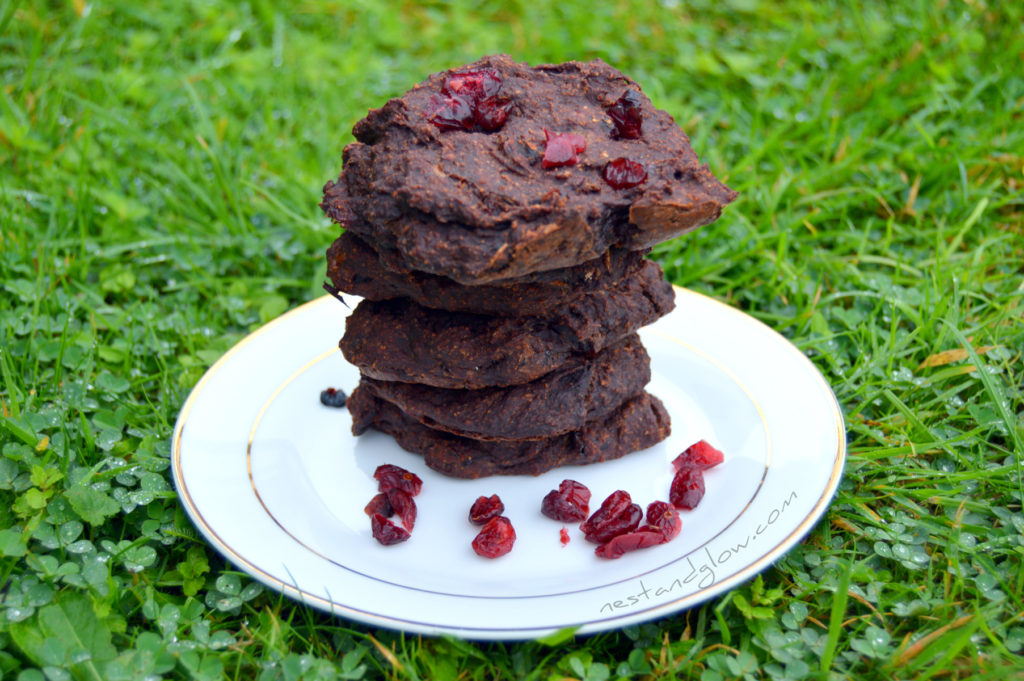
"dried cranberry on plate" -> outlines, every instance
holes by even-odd
[[[516,538],[516,534],[510,520],[504,516],[497,516],[486,523],[472,542],[472,548],[480,556],[493,559],[508,554],[512,549]]]
[[[550,518],[563,522],[579,522],[585,520],[589,512],[589,502],[592,492],[584,485],[574,480],[566,479],[560,483],[558,490],[553,490],[544,497],[541,507],[542,514]]]
[[[691,510],[697,506],[705,494],[705,487],[702,470],[695,468],[681,468],[675,475],[670,487],[669,499],[673,506],[680,509]]]
[[[721,464],[724,460],[724,454],[706,441],[702,439],[689,447],[673,460],[672,464],[676,471],[686,468],[694,468],[703,471]]]
[[[397,526],[381,514],[374,514],[371,518],[371,528],[373,537],[379,542],[385,546],[392,545],[403,542],[409,539],[410,533],[404,529]]]
[[[628,493],[618,489],[605,499],[600,508],[583,523],[580,527],[586,539],[596,543],[602,544],[619,535],[628,533],[636,530],[643,517],[643,512],[638,504],[633,503]]]
[[[390,464],[384,464],[377,467],[373,475],[374,479],[379,480],[379,492],[386,492],[391,489],[400,489],[415,497],[422,489],[422,481],[417,475],[400,467]]]
[[[471,523],[478,525],[484,525],[493,518],[501,515],[504,511],[504,505],[499,496],[495,494],[488,497],[480,496],[472,505],[469,512],[469,519]]]

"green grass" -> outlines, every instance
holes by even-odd
[[[475,679],[479,678],[920,679],[1010,678],[1024,672],[1024,100],[1022,10],[1011,2],[695,2],[627,3],[454,1],[420,4],[280,2],[20,2],[0,1],[0,668],[2,679]],[[321,294],[322,253],[335,233],[316,207],[322,183],[336,175],[350,128],[366,111],[434,72],[500,50],[532,63],[601,57],[634,77],[688,131],[700,156],[742,196],[717,224],[655,250],[673,282],[710,294],[762,319],[806,351],[833,386],[847,417],[850,458],[835,504],[808,538],[760,578],[687,613],[614,632],[559,643],[483,644],[379,631],[313,611],[253,585],[199,539],[174,496],[168,469],[169,438],[179,407],[206,367],[243,335],[290,307]]]

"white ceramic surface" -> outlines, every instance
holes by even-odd
[[[672,417],[672,436],[653,448],[599,465],[561,468],[537,477],[495,477],[470,481],[450,479],[428,470],[420,458],[401,450],[390,437],[374,432],[353,438],[348,411],[321,406],[318,393],[329,385],[351,392],[359,373],[336,350],[349,309],[327,296],[289,312],[247,337],[217,362],[194,388],[179,417],[173,440],[173,472],[179,495],[196,526],[228,559],[265,584],[307,604],[370,624],[429,634],[446,633],[473,639],[535,638],[569,626],[591,633],[671,614],[708,599],[763,570],[799,540],[824,513],[840,479],[845,453],[845,429],[836,399],[818,371],[792,344],[753,318],[709,298],[677,288],[677,309],[640,333],[652,360],[653,379],[647,389],[662,399]],[[597,558],[576,527],[569,527],[571,542],[563,547],[558,538],[562,525],[539,514],[540,499],[566,477],[581,481],[593,491],[592,510],[615,489],[625,489],[641,505],[667,497],[674,456],[700,438],[724,450],[726,462],[705,474],[707,494],[696,510],[682,513],[684,530],[673,542],[608,561]],[[416,472],[424,481],[416,527],[409,542],[385,548],[372,539],[363,507],[377,491],[372,472],[379,463],[392,463]],[[476,556],[469,545],[477,530],[465,518],[473,499],[498,493],[519,537],[511,554],[493,561]]]

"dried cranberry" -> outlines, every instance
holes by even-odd
[[[602,503],[601,507],[580,526],[587,540],[597,543],[604,543],[616,536],[635,530],[638,526],[643,517],[643,512],[638,504],[632,503],[629,493],[619,490],[614,492]]]
[[[704,479],[701,470],[694,468],[683,468],[677,472],[671,484],[669,497],[671,504],[677,508],[690,510],[696,507],[704,495],[705,491]]]
[[[628,90],[606,111],[612,120],[615,127],[611,134],[612,138],[637,139],[641,137],[642,127],[641,99],[639,93],[633,90]]]
[[[516,535],[509,518],[502,516],[497,516],[486,523],[472,542],[472,548],[478,555],[488,558],[497,558],[510,552],[516,539]]]
[[[493,518],[500,516],[504,510],[504,504],[496,494],[489,497],[480,496],[473,504],[469,512],[469,519],[471,523],[478,525],[484,525]]]
[[[442,130],[457,130],[493,132],[504,126],[508,116],[508,104],[497,99],[502,83],[502,76],[498,70],[491,68],[465,71],[449,75],[442,87],[442,96],[434,95],[429,102],[426,115],[433,124]]]
[[[387,499],[395,514],[399,516],[403,526],[407,531],[411,532],[415,524],[417,513],[417,508],[415,502],[410,494],[398,488],[393,488],[386,492]]]
[[[379,483],[379,492],[386,492],[391,489],[400,489],[415,497],[421,491],[422,481],[417,475],[397,466],[389,464],[385,464],[377,467],[373,476]]]
[[[330,387],[320,392],[320,403],[326,406],[336,408],[341,408],[345,407],[347,399],[346,392]]]
[[[379,514],[386,518],[390,517],[395,513],[388,499],[387,493],[379,493],[373,497],[369,503],[364,508],[364,512],[371,517],[375,514]]]
[[[427,116],[431,123],[443,130],[469,130],[473,128],[475,115],[474,108],[471,103],[458,96],[442,96],[434,95],[428,105]]]
[[[612,538],[595,549],[595,554],[600,557],[608,559],[616,559],[628,552],[661,544],[665,542],[663,535],[658,531],[644,530],[625,533]]]
[[[372,534],[374,538],[384,545],[391,545],[403,542],[409,539],[410,533],[404,529],[397,526],[382,515],[378,513],[371,516],[371,524]]]
[[[724,461],[724,456],[722,452],[712,446],[704,440],[700,440],[683,451],[672,463],[673,467],[678,471],[684,468],[694,468],[703,471],[718,465]]]
[[[502,128],[507,120],[508,114],[508,105],[492,101],[485,101],[479,103],[476,107],[474,119],[477,126],[485,132],[493,132]]]
[[[577,481],[566,479],[561,482],[558,490],[553,490],[546,495],[542,502],[541,511],[544,516],[563,522],[578,522],[586,519],[589,512],[589,502],[592,493],[587,487]]]
[[[570,536],[566,528],[562,527],[559,534],[560,538],[560,542],[563,546],[567,545],[570,541]]]
[[[542,166],[547,169],[551,168],[575,165],[579,160],[578,155],[586,150],[586,142],[582,135],[571,133],[553,133],[544,128],[546,144],[542,160]]]
[[[626,189],[635,187],[646,181],[647,173],[643,165],[625,158],[618,158],[609,162],[605,167],[602,174],[605,181],[614,189]]]
[[[648,505],[646,516],[647,529],[657,530],[661,532],[666,542],[671,540],[677,536],[680,532],[682,527],[682,522],[678,514],[670,504],[663,501],[655,501]]]
[[[444,83],[442,90],[447,94],[460,96],[471,102],[479,102],[494,97],[500,90],[503,80],[499,70],[492,68],[482,68],[484,69],[462,71],[449,76]]]

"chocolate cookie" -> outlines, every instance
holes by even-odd
[[[550,372],[583,361],[674,309],[674,295],[670,284],[662,279],[660,269],[643,269],[639,275],[621,282],[617,286],[589,293],[565,306],[539,316],[501,317],[427,309],[408,300],[362,301],[348,318],[340,346],[345,358],[365,375],[379,380],[417,383],[446,388],[475,388],[516,385],[534,380]]]
[[[640,250],[713,221],[736,196],[700,163],[687,138],[668,113],[655,109],[633,81],[601,61],[529,67],[503,55],[487,57],[457,70],[436,74],[357,123],[353,132],[358,141],[345,148],[341,177],[325,186],[322,207],[331,218],[377,245],[394,249],[404,257],[405,267],[444,275],[466,284],[483,283],[549,269],[565,268],[597,257],[614,244]]]
[[[657,267],[643,258],[643,252],[614,248],[602,256],[574,267],[537,273],[518,279],[488,285],[464,286],[449,278],[418,271],[388,268],[386,259],[353,233],[345,232],[332,244],[327,253],[327,275],[336,290],[372,300],[384,300],[399,297],[407,297],[424,306],[432,308],[494,315],[515,316],[544,313],[569,302],[588,292],[613,285],[644,267]]]
[[[670,429],[670,417],[659,400],[645,392],[629,400],[607,417],[585,424],[581,429],[562,435],[540,440],[500,441],[485,441],[462,437],[425,427],[388,402],[377,398],[366,387],[358,387],[349,398],[348,407],[353,419],[353,433],[359,435],[371,427],[394,437],[400,446],[408,451],[423,455],[427,466],[445,475],[462,478],[478,478],[492,475],[539,474],[558,466],[590,464],[613,459],[654,445],[667,437]]]
[[[651,378],[649,358],[639,339],[633,335],[623,343],[604,350],[592,360],[579,366],[555,371],[529,383],[507,387],[460,390],[430,387],[419,384],[384,381],[363,377],[361,384],[377,397],[393,404],[408,416],[430,428],[480,440],[518,440],[548,438],[582,428],[586,422],[603,418],[641,391]]]

